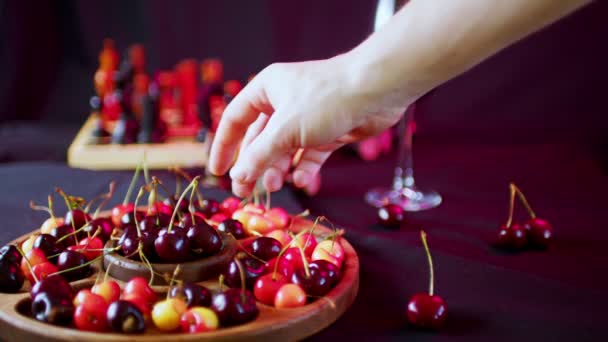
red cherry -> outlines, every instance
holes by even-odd
[[[211,216],[209,220],[215,225],[217,225],[226,220],[230,218],[231,217],[222,212],[220,212]]]
[[[530,219],[524,224],[523,228],[526,234],[527,239],[533,246],[541,248],[547,248],[552,238],[553,228],[551,224],[546,220],[536,217]]]
[[[114,207],[111,212],[111,218],[114,225],[115,226],[120,226],[122,217],[126,214],[134,211],[134,204],[132,203],[128,203],[126,204],[121,204]]]
[[[274,301],[274,306],[277,308],[292,308],[304,306],[306,303],[307,296],[305,291],[299,286],[295,284],[284,284],[277,292]]]
[[[76,307],[74,314],[74,324],[79,330],[101,332],[108,330],[107,313],[108,305],[102,297],[91,293]]]
[[[299,249],[294,247],[291,247],[286,250],[282,256],[282,259],[286,260],[293,268],[294,269],[300,269],[304,267],[304,262],[303,262],[301,253]]]
[[[418,327],[423,328],[438,329],[443,325],[447,315],[447,307],[444,301],[441,297],[434,295],[430,295],[427,293],[417,293],[410,300],[407,307],[407,316],[410,323]]]
[[[501,225],[498,235],[497,245],[502,248],[516,250],[522,249],[527,244],[526,234],[522,226],[516,223],[515,223],[508,227],[505,225]]]
[[[264,216],[268,218],[273,223],[275,227],[280,229],[287,227],[290,221],[290,216],[288,212],[284,209],[279,207],[275,207],[265,212]]]
[[[34,274],[39,281],[46,278],[50,275],[55,273],[59,271],[57,267],[51,263],[49,262],[44,262],[33,266],[32,270]],[[28,274],[28,280],[32,284],[36,283],[35,282],[34,277],[30,274]]]
[[[157,296],[153,289],[149,285],[147,280],[142,277],[134,277],[126,284],[123,293],[123,297],[133,296],[142,298],[145,302],[149,303],[153,303],[157,301]]]
[[[277,274],[270,273],[260,277],[256,282],[254,286],[254,294],[256,299],[261,302],[267,305],[274,305],[275,297],[277,292],[283,285],[288,283],[287,278],[281,274],[277,273]]]
[[[233,197],[228,197],[221,202],[220,207],[221,211],[226,215],[230,217],[231,217],[234,212],[240,207],[241,200],[239,198]]]
[[[126,301],[136,306],[142,314],[146,320],[151,317],[152,311],[152,304],[142,297],[139,296],[135,294],[128,294],[124,296],[123,296],[122,300]]]
[[[378,209],[378,213],[379,223],[383,226],[390,228],[398,228],[402,225],[405,220],[405,213],[402,207],[394,204],[387,204]]]
[[[276,264],[278,259],[274,258],[266,263],[266,273],[274,273],[276,265],[276,272],[282,275],[288,279],[290,279],[295,269],[291,262],[285,258],[281,257],[277,266]]]
[[[192,334],[216,330],[219,326],[219,320],[216,314],[213,310],[203,307],[194,307],[185,312],[182,316],[180,320],[180,324],[182,332],[186,332]]]
[[[291,242],[291,246],[294,247],[300,246],[304,249],[304,253],[308,259],[309,258],[310,258],[313,252],[317,245],[317,241],[314,235],[313,235],[309,233],[302,233],[304,234],[298,236]]]
[[[92,293],[99,295],[104,298],[107,304],[109,304],[119,299],[121,290],[119,284],[112,280],[108,280],[101,283],[95,285],[91,288]]]
[[[35,248],[26,253],[25,258],[22,259],[21,264],[21,269],[26,279],[33,279],[29,266],[27,262],[28,260],[33,269],[35,265],[43,263],[48,261],[42,250]],[[34,284],[34,281],[29,281],[33,284]]]
[[[84,254],[87,260],[90,261],[98,257],[102,254],[103,244],[102,240],[97,237],[87,237],[79,242],[78,246],[81,248],[80,252]]]

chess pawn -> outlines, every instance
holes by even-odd
[[[104,122],[102,118],[101,113],[102,103],[100,98],[96,96],[92,96],[89,102],[91,107],[91,117],[93,121],[94,128],[91,133],[91,137],[95,144],[99,144],[104,143],[110,135],[107,131],[104,126]]]
[[[146,95],[142,97],[142,112],[141,129],[138,135],[137,143],[159,143],[163,140],[165,131],[164,126],[158,121],[158,110],[157,99],[152,95]]]
[[[135,44],[130,47],[129,52],[129,59],[132,66],[135,74],[145,73],[145,49],[143,45],[139,44]]]
[[[149,87],[149,78],[147,74],[143,73],[139,73],[134,76],[133,84],[134,84],[132,97],[131,100],[131,104],[134,113],[137,119],[141,119],[143,111],[142,98],[147,95],[147,91]]]
[[[99,55],[99,67],[94,76],[94,84],[97,95],[102,98],[114,90],[114,74],[118,65],[119,57],[114,45],[113,39],[105,39],[103,48]]]
[[[130,60],[127,58],[122,61],[118,70],[114,75],[115,88],[122,91],[126,90],[127,86],[131,84],[135,73],[134,68]]]
[[[128,102],[124,101],[124,98],[122,92],[117,91],[116,94],[120,100],[122,111],[118,120],[115,125],[111,140],[113,144],[131,144],[136,142],[139,129],[139,124],[133,115],[131,109],[128,105]]]

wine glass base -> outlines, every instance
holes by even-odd
[[[378,207],[391,203],[400,206],[406,211],[420,211],[430,209],[436,207],[441,204],[442,198],[436,191],[421,191],[417,189],[407,188],[400,190],[396,190],[389,188],[374,188],[365,194],[365,198],[366,202],[373,206]]]

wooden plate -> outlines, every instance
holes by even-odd
[[[359,259],[353,247],[343,238],[339,238],[345,252],[345,258],[340,282],[324,297],[302,307],[290,309],[277,309],[257,302],[260,313],[255,320],[246,324],[233,327],[221,328],[216,331],[198,334],[162,333],[150,327],[144,335],[129,335],[109,333],[93,333],[80,331],[73,328],[65,328],[43,323],[18,312],[17,307],[27,308],[29,297],[29,287],[25,286],[19,294],[0,294],[0,337],[9,341],[118,341],[254,341],[288,341],[301,340],[318,332],[329,326],[349,308],[357,295],[359,283]],[[297,231],[311,227],[313,222],[299,218],[294,218],[293,230]],[[93,274],[90,278],[71,283],[76,289],[92,286],[97,275]],[[217,289],[217,281],[206,281],[199,283],[213,290]],[[322,234],[326,234],[332,231],[326,227],[318,225],[315,231]],[[29,234],[10,242],[19,243],[27,239]],[[154,287],[158,293],[166,292],[167,287]],[[101,268],[101,262],[96,267]]]

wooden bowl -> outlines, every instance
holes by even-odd
[[[110,333],[94,333],[56,326],[40,322],[26,315],[29,298],[29,287],[25,286],[19,294],[0,294],[0,337],[8,341],[103,341],[109,342],[124,341],[262,341],[288,341],[301,340],[318,332],[329,326],[349,308],[357,295],[359,283],[359,259],[353,247],[343,238],[338,238],[346,253],[340,282],[325,296],[302,307],[289,309],[278,309],[257,302],[260,314],[254,321],[234,327],[222,327],[216,331],[197,334],[163,333],[150,326],[143,335],[129,335]],[[90,278],[71,283],[75,289],[85,288],[93,285],[97,275],[93,274]],[[310,227],[313,222],[300,218],[294,218],[293,230],[298,231]],[[213,290],[217,290],[217,281],[204,281],[199,283]],[[315,230],[319,234],[329,234],[331,230],[319,224]],[[167,286],[154,286],[155,290],[161,294],[167,291]],[[29,234],[15,240],[10,243],[20,243],[27,238]],[[118,280],[121,285],[125,282]]]

